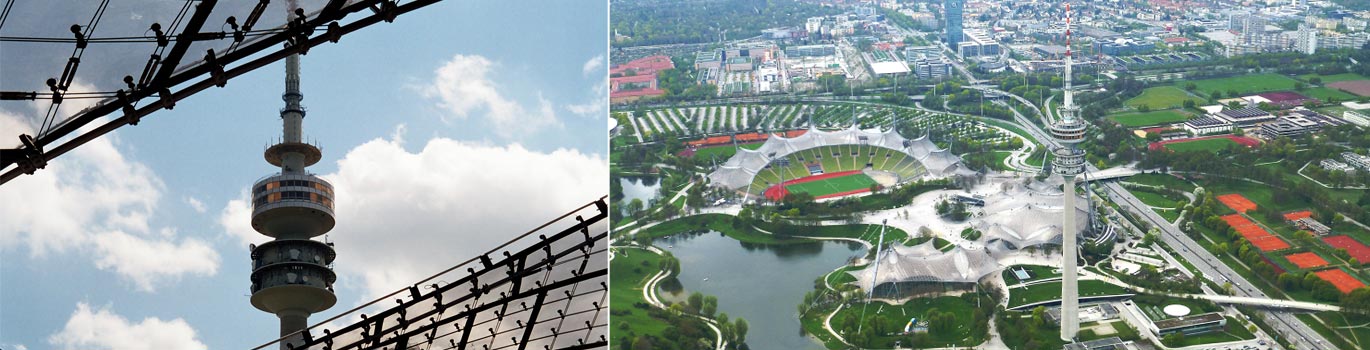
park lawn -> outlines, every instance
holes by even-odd
[[[869,332],[871,328],[876,328],[878,334],[871,337],[871,343],[862,344],[854,337],[849,336],[849,341],[854,341],[856,345],[868,348],[892,348],[896,339],[908,343],[911,337],[900,334],[911,318],[926,319],[929,312],[935,309],[939,312],[949,312],[955,316],[954,328],[947,332],[931,332],[925,333],[933,344],[960,346],[968,346],[981,344],[985,340],[972,334],[972,326],[975,303],[959,297],[944,296],[933,298],[914,298],[901,305],[891,305],[881,302],[853,304],[841,310],[832,319],[834,329],[842,329],[840,321],[849,318],[859,321],[864,313],[867,323],[863,332]],[[884,322],[875,324],[876,319]]]
[[[1005,282],[1009,285],[1014,285],[1022,282],[1026,282],[1050,278],[1059,278],[1060,274],[1055,267],[1036,265],[1014,265],[1005,268],[1002,274]],[[1020,267],[1026,269],[1030,277],[1025,280],[1020,280],[1014,275],[1012,271]]]
[[[1285,90],[1292,90],[1297,81],[1286,76],[1272,73],[1264,73],[1203,80],[1176,82],[1180,86],[1193,82],[1197,87],[1196,91],[1207,94],[1213,91],[1220,91],[1227,97],[1234,97],[1226,95],[1229,90],[1233,90],[1241,94]]]
[[[1184,142],[1165,144],[1165,148],[1173,151],[1180,152],[1201,151],[1216,152],[1225,149],[1230,146],[1240,146],[1236,142],[1226,138],[1214,138],[1195,141]]]
[[[1156,111],[1127,113],[1112,115],[1107,118],[1113,120],[1126,127],[1140,127],[1176,123],[1185,121],[1189,119],[1190,114],[1179,110],[1160,110]]]
[[[1181,208],[1184,204],[1184,200],[1180,200],[1168,197],[1166,195],[1143,188],[1128,188],[1129,193],[1130,192],[1145,204],[1153,207],[1166,208]]]
[[[1330,75],[1308,74],[1302,75],[1299,78],[1306,81],[1309,79],[1315,77],[1320,77],[1323,84],[1345,81],[1360,80],[1366,80],[1367,78],[1361,75],[1354,73],[1344,73],[1340,74]]]
[[[659,264],[663,257],[644,249],[621,248],[610,261],[610,267],[613,272],[610,276],[610,307],[614,312],[614,326],[628,324],[628,329],[615,328],[614,338],[627,336],[631,339],[636,334],[659,334],[672,325],[665,320],[650,316],[647,309],[634,307],[634,303],[646,303],[642,295],[644,285],[650,277],[660,271]]]
[[[1332,101],[1352,101],[1358,99],[1358,96],[1337,89],[1326,87],[1314,87],[1298,92],[1309,97],[1315,98],[1326,103]]]
[[[1184,101],[1188,100],[1192,100],[1197,104],[1202,104],[1207,100],[1190,95],[1187,91],[1175,86],[1159,86],[1145,89],[1142,94],[1126,101],[1125,105],[1137,108],[1144,106],[1154,109],[1178,108],[1183,106]]]
[[[1324,324],[1330,329],[1320,329],[1313,327],[1334,343],[1342,344],[1340,337],[1330,336],[1326,333],[1335,333],[1347,339],[1358,342],[1354,348],[1361,348],[1362,349],[1370,348],[1370,326],[1366,326],[1370,321],[1370,316],[1349,313],[1327,312],[1319,312],[1315,314],[1316,318],[1324,322],[1318,324]],[[1342,345],[1342,348],[1353,348]]]
[[[1186,192],[1193,192],[1196,186],[1181,178],[1166,174],[1138,174],[1127,178],[1123,181],[1145,185],[1155,186],[1178,190]]]
[[[709,159],[713,157],[718,157],[720,161],[732,157],[736,152],[736,148],[732,145],[720,145],[701,148],[695,151],[694,157],[700,159]],[[738,147],[753,150],[758,149],[763,143],[757,142],[755,143],[739,144]]]
[[[1202,183],[1203,187],[1210,192],[1218,195],[1232,193],[1240,193],[1259,207],[1273,207],[1280,212],[1310,208],[1311,206],[1308,202],[1300,200],[1291,199],[1278,203],[1274,203],[1272,198],[1273,194],[1270,188],[1257,183],[1239,180],[1207,180]],[[1252,215],[1255,219],[1262,220],[1261,214]]]
[[[1178,342],[1165,342],[1163,337],[1163,344],[1170,347],[1184,347],[1196,345],[1254,339],[1256,337],[1233,317],[1228,315],[1226,324],[1222,332],[1212,332],[1195,335],[1186,335],[1182,341]]]
[[[1081,329],[1076,338],[1082,342],[1113,337],[1118,337],[1125,341],[1134,341],[1140,339],[1139,331],[1120,319],[1116,321],[1102,323],[1113,328],[1116,333],[1103,335],[1097,334],[1090,329]]]
[[[1013,308],[1029,304],[1060,299],[1061,282],[1048,282],[1010,289],[1008,307]],[[1079,297],[1131,294],[1131,292],[1120,287],[1096,280],[1079,280]]]
[[[862,189],[868,189],[876,182],[867,175],[860,173],[845,176],[795,184],[786,185],[786,189],[792,193],[807,193],[816,197]]]

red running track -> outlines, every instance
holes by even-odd
[[[768,188],[763,193],[764,197],[770,200],[779,201],[788,195],[788,190],[784,187],[789,185],[817,181],[827,179],[841,177],[861,173],[861,170],[853,170],[851,171],[819,174],[786,181]],[[869,191],[869,189],[864,189],[832,194],[814,198],[817,199],[834,197]]]
[[[1229,139],[1237,143],[1247,147],[1253,147],[1259,144],[1259,141],[1248,137],[1231,135],[1218,135],[1216,136],[1210,136],[1190,138],[1154,142],[1149,144],[1149,149],[1153,151],[1162,149],[1166,144],[1190,142],[1204,140],[1208,139],[1225,138]]]

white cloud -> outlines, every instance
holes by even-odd
[[[561,123],[556,118],[551,102],[538,93],[536,106],[526,108],[518,102],[505,96],[494,81],[490,80],[489,75],[498,64],[478,55],[457,55],[435,71],[435,80],[421,88],[425,97],[438,99],[440,107],[452,116],[462,120],[467,119],[478,110],[484,111],[484,118],[493,125],[495,132],[502,137],[509,138],[522,133],[532,133],[548,127],[560,127]],[[446,122],[452,122],[446,118],[442,118]]]
[[[605,55],[601,54],[597,56],[592,58],[584,63],[582,67],[582,71],[583,75],[588,76],[595,72],[598,68],[603,67],[605,59]]]
[[[95,310],[85,303],[81,302],[62,330],[50,336],[48,340],[56,349],[80,349],[84,350],[99,349],[121,350],[164,349],[207,349],[207,346],[196,339],[196,331],[186,322],[178,317],[167,322],[155,317],[143,319],[135,324],[122,316],[113,313],[106,308]]]
[[[167,240],[148,240],[121,232],[115,231],[97,234],[93,238],[97,254],[96,267],[103,270],[113,270],[118,274],[133,281],[140,290],[151,292],[155,290],[154,284],[164,279],[174,279],[186,274],[209,276],[216,273],[220,259],[218,253],[207,244],[199,240],[189,238],[183,239],[178,243]]]
[[[595,118],[607,118],[608,106],[608,78],[604,78],[601,82],[592,87],[591,93],[593,96],[590,100],[580,104],[573,104],[565,106],[568,111],[581,116]]]
[[[142,236],[170,239],[175,235],[175,228],[155,228],[149,227],[149,219],[155,213],[165,187],[160,177],[143,163],[124,157],[117,134],[110,134],[95,139],[52,161],[32,175],[23,175],[0,187],[0,232],[0,249],[27,248],[30,259],[43,259],[52,254],[72,254],[62,259],[95,257],[102,261],[119,261],[127,259],[133,243],[156,246],[155,242],[143,240]],[[207,265],[212,273],[218,266],[217,256],[201,254],[173,264],[195,267],[190,269],[114,269],[123,277],[130,278],[144,290],[152,290],[149,282],[178,277],[181,273],[203,271]],[[33,122],[36,118],[25,117],[21,112],[0,110],[0,137],[13,137],[21,133],[34,134]],[[58,111],[62,119],[91,105],[94,101],[77,99],[62,104]],[[129,244],[117,248],[107,235],[102,242],[99,236],[116,231],[128,238],[121,241]],[[71,91],[93,91],[89,85],[76,83]],[[46,105],[34,104],[33,116],[46,112]],[[100,262],[96,262],[97,268],[106,269],[112,267]]]
[[[193,197],[188,196],[184,199],[187,205],[188,205],[195,211],[202,214],[206,212],[207,210],[204,204],[199,200]]]
[[[322,175],[335,186],[337,227],[328,235],[338,250],[337,268],[346,282],[362,286],[370,298],[391,292],[490,249],[539,224],[606,194],[607,162],[602,157],[564,149],[546,153],[531,151],[517,145],[498,147],[439,138],[430,140],[418,153],[407,152],[396,142],[377,139],[353,148],[338,163],[338,173]],[[236,223],[248,221],[250,213],[245,200],[233,200],[225,209],[221,221],[232,235],[254,243],[251,228]]]

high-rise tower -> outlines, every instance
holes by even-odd
[[[1076,267],[1077,241],[1077,230],[1075,218],[1075,176],[1083,172],[1085,152],[1077,147],[1084,139],[1087,125],[1077,116],[1079,109],[1073,102],[1072,80],[1073,60],[1071,48],[1070,6],[1066,3],[1066,47],[1064,87],[1064,102],[1058,110],[1059,118],[1048,127],[1052,135],[1060,146],[1052,151],[1055,157],[1052,163],[1055,172],[1064,178],[1064,191],[1062,256],[1061,330],[1060,339],[1069,340],[1074,338],[1078,330],[1078,288]]]
[[[253,185],[253,209],[251,223],[255,231],[275,239],[259,246],[252,246],[251,303],[257,309],[278,315],[280,322],[280,335],[285,336],[307,328],[309,315],[329,308],[337,302],[331,285],[337,280],[331,265],[337,255],[331,244],[310,239],[324,234],[334,228],[333,188],[327,181],[307,172],[305,168],[318,162],[321,157],[320,148],[302,141],[301,130],[306,111],[300,103],[304,96],[300,93],[299,55],[293,54],[286,58],[286,88],[282,98],[286,104],[280,111],[284,132],[282,140],[265,151],[266,162],[281,168],[280,172],[261,179]],[[286,342],[301,344],[300,336],[296,335],[282,342],[281,349],[287,349]]]
[[[954,51],[959,52],[959,46],[960,42],[964,41],[963,22],[963,12],[965,0],[944,0],[944,18],[946,22],[945,30],[946,44]]]

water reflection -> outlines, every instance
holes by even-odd
[[[823,349],[820,343],[801,334],[796,308],[805,293],[813,289],[815,280],[844,263],[850,257],[864,254],[864,247],[858,243],[831,241],[781,245],[769,245],[740,242],[715,231],[682,234],[658,239],[653,244],[669,251],[680,260],[682,272],[676,281],[663,281],[661,286],[663,301],[684,301],[690,293],[697,292],[718,297],[718,312],[728,314],[730,319],[745,318],[750,326],[746,341],[752,349]]]
[[[658,177],[644,176],[638,177],[626,176],[619,179],[622,190],[623,197],[617,207],[624,211],[625,216],[627,204],[634,199],[638,199],[642,201],[645,206],[655,199],[659,197],[660,183]]]

